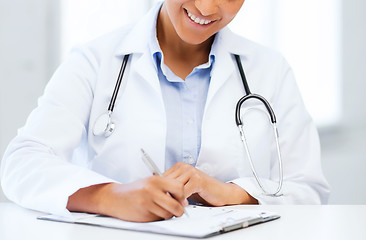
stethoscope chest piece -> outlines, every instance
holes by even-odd
[[[109,137],[113,132],[115,128],[115,124],[111,121],[111,112],[107,112],[109,113],[105,113],[98,117],[94,125],[93,132],[94,135],[97,136],[102,136]]]

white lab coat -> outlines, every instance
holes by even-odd
[[[39,105],[30,115],[24,127],[20,129],[16,138],[10,143],[2,161],[1,174],[1,181],[4,192],[9,199],[25,207],[61,215],[69,215],[66,206],[68,197],[81,188],[96,184],[110,182],[128,183],[151,175],[141,159],[140,148],[144,148],[156,162],[160,169],[164,170],[166,130],[166,115],[156,67],[148,48],[148,41],[155,28],[154,23],[159,9],[158,5],[135,25],[131,25],[97,39],[79,48],[73,50],[68,58],[55,73],[39,101]],[[217,36],[219,47],[216,57],[203,118],[201,150],[196,167],[208,174],[224,182],[234,182],[246,190],[262,204],[313,204],[326,203],[328,196],[328,186],[322,172],[318,136],[314,125],[305,108],[291,70],[285,60],[278,54],[232,33],[226,27]],[[263,95],[271,104],[277,116],[284,170],[283,197],[264,196],[252,175],[234,118],[236,102],[245,94],[234,58],[231,53],[239,54],[252,92]],[[247,131],[252,140],[251,150],[256,167],[267,187],[277,187],[278,165],[275,155],[264,149],[272,135],[256,120]],[[132,53],[113,113],[113,120],[116,125],[115,132],[108,138],[93,135],[92,130],[97,117],[106,112],[120,68],[123,56]],[[249,119],[253,115],[248,113]]]

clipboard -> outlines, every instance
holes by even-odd
[[[181,217],[173,217],[172,219],[145,223],[130,222],[111,217],[96,214],[80,213],[72,213],[72,218],[67,218],[54,215],[47,215],[38,217],[39,220],[46,220],[69,223],[79,224],[118,229],[129,230],[187,237],[196,238],[205,238],[216,235],[221,234],[248,227],[258,224],[267,222],[281,218],[277,213],[262,212],[257,210],[251,210],[239,209],[231,207],[209,207],[190,205],[186,207],[190,217],[184,215]]]

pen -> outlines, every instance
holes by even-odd
[[[157,175],[161,177],[165,177],[163,175],[158,168],[154,162],[148,154],[141,148],[142,155],[142,159],[147,166],[153,173],[153,174]],[[185,208],[184,209],[184,213],[188,218],[189,216]]]
[[[163,175],[158,168],[154,162],[146,152],[141,148],[142,155],[142,159],[144,162],[146,164],[153,174],[157,175],[161,177],[163,177]]]

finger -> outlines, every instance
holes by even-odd
[[[164,177],[175,178],[179,175],[179,172],[177,168],[175,168],[173,169],[171,168],[169,169],[163,173],[163,175]]]
[[[184,203],[184,185],[180,182],[176,180],[162,177],[149,177],[150,183],[146,188],[149,193],[149,195],[152,199],[154,203],[155,203],[168,212],[173,215],[177,216],[181,216],[184,212],[183,208],[182,203]],[[171,216],[167,216],[165,213],[160,211],[158,214],[163,214],[163,217],[170,218]],[[154,210],[157,211],[159,210]]]
[[[172,176],[172,178],[174,178],[179,175],[182,173],[180,172],[186,171],[187,166],[188,167],[193,167],[185,163],[181,162],[178,162],[175,164],[170,168],[166,171],[165,171],[163,175],[166,176]]]
[[[181,203],[183,207],[185,207],[189,205],[188,199],[186,197],[182,203]]]
[[[191,176],[197,173],[197,171],[194,167],[190,166],[191,167],[186,167],[175,170],[177,171],[172,172],[168,175],[166,177],[171,179],[175,179],[178,180],[183,183],[187,182]]]
[[[175,179],[163,178],[163,185],[161,185],[162,189],[165,193],[169,193],[175,199],[179,202],[185,201],[184,200],[184,184],[179,181],[178,181]]]
[[[187,182],[184,186],[184,198],[187,198],[191,196],[192,194],[197,193],[199,192],[198,188],[198,184],[193,181],[191,181],[191,180]]]
[[[191,194],[202,191],[203,185],[203,179],[205,176],[198,170],[194,170],[196,171],[189,171],[182,174],[176,178],[176,180],[184,184],[184,197],[186,198],[190,196]]]
[[[167,210],[162,206],[161,205],[156,203],[157,202],[153,202],[153,203],[149,209],[149,211],[156,219],[156,217],[162,219],[169,219],[176,215]]]
[[[168,214],[169,215],[167,215],[170,219],[172,215],[179,217],[180,216],[184,213],[184,209],[181,203],[175,199],[169,194],[163,194],[154,198],[154,202],[161,208],[165,210]]]
[[[191,171],[188,171],[184,172],[174,178],[176,180],[180,182],[185,185],[191,178],[192,177],[192,173]]]
[[[171,182],[169,183],[173,184],[171,186],[167,185],[164,186],[166,186],[165,191],[167,192],[176,200],[183,206],[185,206],[189,205],[188,201],[187,200],[186,195],[184,191],[184,183],[182,182],[180,182],[175,179]],[[188,177],[187,178],[188,180]]]

